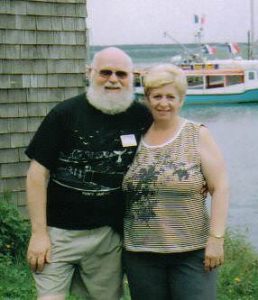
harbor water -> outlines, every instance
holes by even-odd
[[[230,202],[228,224],[229,228],[240,231],[245,234],[252,245],[258,250],[258,104],[246,105],[243,104],[239,105],[226,105],[186,106],[182,111],[182,115],[187,118],[203,123],[209,128],[223,152],[226,161],[230,182]]]
[[[229,175],[231,196],[230,194],[230,201],[228,227],[234,230],[238,230],[246,235],[251,244],[258,250],[258,104],[239,104],[235,105],[205,105],[185,106],[182,110],[182,114],[185,118],[204,123],[209,128],[223,152],[226,162]],[[171,56],[177,55],[181,50],[179,46],[167,45],[131,45],[129,46],[119,46],[123,49],[131,56],[137,68],[143,66],[148,66],[159,63],[169,63]],[[219,58],[230,58],[227,48],[223,45],[218,45]],[[246,44],[241,46],[241,54],[245,59],[246,49]],[[91,57],[102,47],[91,47]],[[197,47],[194,45],[187,45],[191,49]]]

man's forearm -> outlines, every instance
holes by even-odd
[[[32,229],[32,233],[39,233],[46,232],[47,227],[46,218],[46,204],[48,175],[48,171],[44,167],[40,165],[36,162],[32,162],[27,175],[27,201],[29,213],[31,221]]]

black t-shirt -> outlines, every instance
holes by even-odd
[[[125,112],[113,115],[105,114],[91,106],[86,99],[84,94],[61,102],[46,116],[25,152],[30,158],[36,160],[50,171],[50,177],[47,194],[47,222],[49,226],[70,229],[86,229],[109,225],[115,227],[121,225],[124,204],[121,189],[122,178],[133,159],[140,137],[144,133],[151,123],[152,119],[147,109],[139,103],[135,102]]]

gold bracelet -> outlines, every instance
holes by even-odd
[[[224,239],[224,235],[218,235],[210,233],[209,236],[215,238],[220,239]]]

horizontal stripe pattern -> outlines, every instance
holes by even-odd
[[[206,206],[206,182],[201,169],[201,163],[199,151],[199,131],[201,125],[187,120],[177,136],[169,142],[161,146],[154,147],[141,143],[139,150],[136,155],[134,161],[126,175],[123,182],[123,188],[126,193],[127,203],[124,225],[125,241],[125,246],[128,251],[143,251],[163,253],[168,253],[188,251],[205,247],[209,228],[209,218]]]

